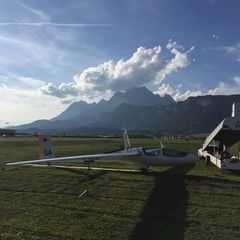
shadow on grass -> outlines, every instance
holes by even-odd
[[[226,173],[229,174],[236,176],[238,176],[239,178],[240,174],[240,171],[238,170],[226,170]]]
[[[223,188],[224,187],[228,187],[240,189],[240,181],[236,180],[232,180],[230,179],[213,177],[201,176],[194,176],[190,175],[185,177],[187,178],[185,179],[196,182],[199,185],[203,185],[213,187]]]
[[[186,213],[188,201],[188,193],[186,189],[185,178],[185,174],[195,166],[186,166],[185,168],[181,167],[183,169],[174,166],[165,172],[159,173],[152,173],[155,178],[155,185],[147,201],[141,214],[141,220],[136,226],[132,233],[129,237],[130,240],[141,239],[183,239],[184,237],[185,228],[187,224],[186,219]]]
[[[67,172],[73,173],[79,175],[79,178],[78,183],[82,183],[87,181],[91,181],[97,179],[102,176],[106,174],[106,172],[102,171],[93,171],[89,170],[91,171],[86,170],[84,171],[78,169],[68,168],[64,168],[62,167],[57,169]]]

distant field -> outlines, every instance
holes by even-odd
[[[195,166],[175,167],[154,167],[152,172],[147,174],[135,173],[64,169],[23,167],[7,169],[0,172],[0,239],[54,239],[166,239],[240,239],[240,174],[222,171],[212,166],[206,168],[200,160]],[[104,139],[96,138],[53,138],[53,144],[56,156],[62,156],[95,153],[111,150],[118,147],[122,144],[122,140],[109,138]],[[34,159],[38,158],[38,150],[36,138],[0,138],[0,162]],[[202,142],[196,140],[192,141],[178,140],[163,141],[167,146],[195,152]],[[146,145],[158,145],[157,141],[150,139],[131,139],[134,146]],[[134,168],[134,166],[114,163],[97,163],[95,166],[118,167]],[[88,194],[81,198],[77,197],[88,187]]]

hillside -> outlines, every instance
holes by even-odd
[[[233,102],[240,102],[240,95],[220,96],[205,96],[191,97],[184,101],[180,102],[176,102],[169,96],[161,97],[153,93],[144,87],[142,88],[134,88],[130,89],[125,92],[116,92],[109,101],[103,100],[98,103],[89,104],[82,101],[71,104],[64,112],[52,119],[48,120],[39,120],[32,123],[14,127],[18,130],[23,131],[34,132],[38,131],[43,132],[65,132],[66,134],[83,135],[108,134],[119,133],[120,128],[127,127],[136,133],[159,134],[191,134],[209,132],[225,117],[231,115],[231,106]]]

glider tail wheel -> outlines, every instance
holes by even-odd
[[[144,168],[139,169],[144,173],[148,172],[148,167],[146,167]]]

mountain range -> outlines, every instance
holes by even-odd
[[[110,134],[120,133],[121,128],[125,127],[136,133],[143,134],[168,135],[177,134],[185,135],[199,133],[205,133],[210,131],[225,117],[231,115],[231,106],[233,102],[240,102],[240,95],[221,96],[207,96],[189,97],[186,101],[175,102],[171,96],[167,95],[163,97],[153,93],[144,86],[139,88],[133,88],[129,89],[124,92],[116,92],[109,101],[102,100],[98,103],[88,103],[81,101],[72,103],[67,109],[57,116],[49,120],[38,120],[31,123],[13,127],[19,131],[32,132],[49,132],[54,133],[59,132],[71,135],[87,135]]]

